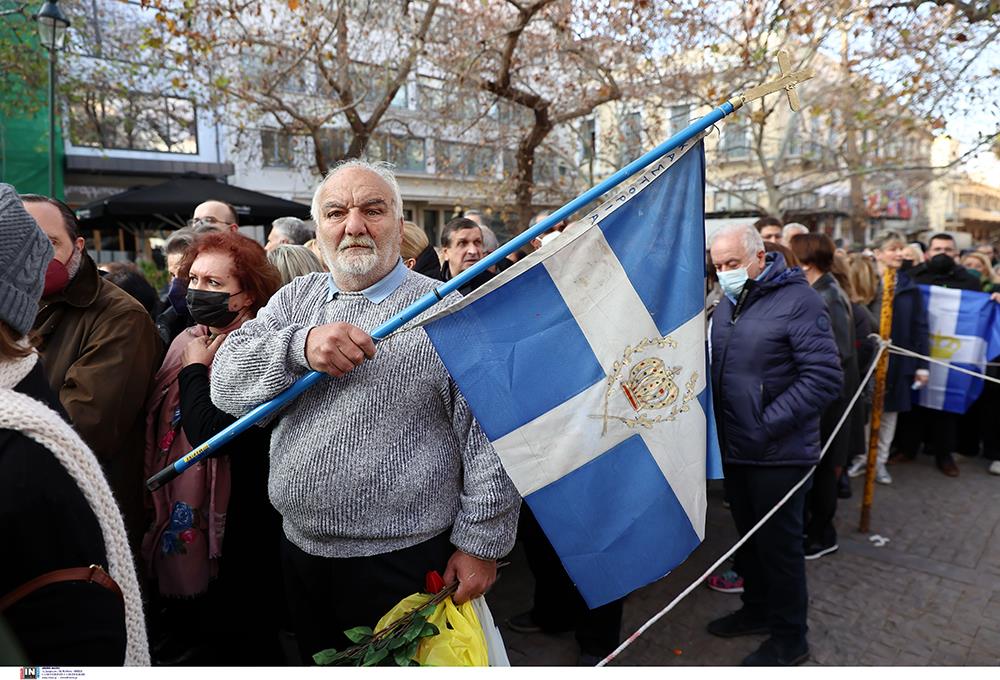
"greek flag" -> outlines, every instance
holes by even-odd
[[[986,362],[1000,357],[1000,306],[985,293],[922,285],[921,290],[927,312],[930,337],[930,356],[973,371],[984,372]],[[963,414],[979,396],[984,386],[982,380],[931,362],[929,366],[930,378],[927,387],[917,392],[917,403],[928,408]]]
[[[590,608],[606,604],[666,575],[689,555],[705,537],[706,479],[722,477],[709,391],[704,306],[704,151],[699,137],[651,165],[580,222],[455,305],[425,320],[425,329],[520,492],[538,520]]]

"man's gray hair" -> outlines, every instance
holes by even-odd
[[[764,243],[760,234],[754,226],[749,225],[730,225],[722,227],[714,232],[709,239],[709,250],[713,246],[716,240],[721,237],[726,236],[737,235],[741,236],[745,251],[745,257],[752,257],[757,253],[765,250]]]
[[[196,239],[197,235],[194,229],[187,227],[183,227],[171,233],[165,241],[163,249],[164,255],[168,255],[184,253],[192,246]]]
[[[782,230],[782,239],[786,241],[790,240],[793,237],[801,234],[805,234],[809,233],[809,228],[800,223],[793,222],[785,225]]]
[[[393,170],[394,166],[390,163],[383,161],[369,161],[362,159],[349,159],[340,162],[333,167],[319,184],[314,192],[311,207],[311,216],[316,225],[321,225],[323,217],[320,204],[320,195],[327,182],[340,171],[353,168],[360,168],[376,174],[389,184],[392,192],[393,204],[392,208],[396,219],[402,219],[402,201],[401,192]]]
[[[490,227],[483,225],[479,225],[482,233],[484,254],[490,253],[498,249],[499,245],[498,239],[494,231]]]
[[[313,230],[302,220],[298,218],[289,216],[275,219],[272,223],[272,229],[277,231],[286,237],[295,245],[303,245],[314,236]]]

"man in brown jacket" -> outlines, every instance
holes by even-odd
[[[59,201],[42,196],[23,195],[25,207],[52,242],[55,254],[47,270],[43,294],[33,329],[41,338],[39,349],[48,381],[78,432],[100,460],[123,513],[132,546],[137,547],[144,529],[142,472],[145,429],[144,405],[162,357],[162,345],[149,315],[139,303],[115,285],[104,281],[86,251],[74,213]]]

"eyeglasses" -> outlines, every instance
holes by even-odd
[[[187,221],[186,225],[189,227],[207,226],[214,227],[220,227],[225,226],[226,223],[212,216],[203,216],[205,217],[192,218]]]

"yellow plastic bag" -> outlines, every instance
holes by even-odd
[[[426,620],[438,628],[440,634],[421,638],[415,658],[421,665],[434,666],[488,666],[487,643],[480,623],[470,602],[457,607],[450,596],[436,606],[435,610]],[[379,620],[374,632],[379,632],[409,612],[423,607],[433,596],[425,594],[413,594],[400,602]]]

